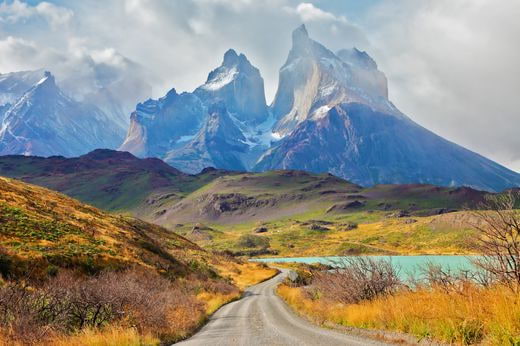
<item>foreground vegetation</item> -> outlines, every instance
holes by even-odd
[[[412,334],[419,339],[432,339],[452,344],[520,345],[520,212],[514,209],[514,197],[501,196],[484,205],[487,210],[475,212],[476,218],[481,221],[475,225],[478,237],[474,242],[482,255],[475,262],[476,270],[451,272],[439,266],[431,264],[422,269],[422,276],[410,281],[402,281],[390,261],[377,261],[365,258],[348,259],[335,268],[304,267],[292,281],[288,280],[278,288],[278,294],[299,313],[321,324],[396,331]]]
[[[491,288],[484,288],[469,284],[461,291],[448,291],[436,286],[410,291],[406,290],[393,294],[354,304],[347,304],[314,295],[304,288],[281,285],[278,289],[278,294],[296,311],[320,324],[334,324],[352,327],[389,330],[413,334],[419,339],[432,338],[448,343],[461,344],[483,343],[497,345],[518,345],[520,341],[520,297],[505,286],[495,286]]]
[[[63,345],[124,344],[130,345],[171,343],[190,335],[213,312],[222,305],[239,297],[243,288],[273,276],[277,271],[260,265],[245,262],[225,254],[207,252],[188,240],[160,227],[132,218],[108,214],[57,193],[10,179],[0,178],[0,345],[35,344]]]

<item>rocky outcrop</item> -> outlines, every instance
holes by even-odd
[[[256,162],[258,158],[269,146],[271,137],[270,132],[269,111],[265,101],[264,83],[257,68],[253,66],[243,54],[238,55],[234,50],[229,50],[225,53],[222,65],[210,72],[206,81],[192,93],[179,94],[173,89],[165,96],[157,100],[151,99],[137,105],[136,110],[132,113],[130,127],[125,140],[120,149],[142,157],[149,156],[156,156],[189,173],[196,173],[208,166],[236,170],[250,169]]]
[[[163,158],[168,151],[185,143],[196,135],[197,131],[201,128],[205,120],[207,108],[198,97],[190,93],[184,93],[178,94],[175,89],[171,89],[165,96],[157,100],[150,99],[137,105],[136,109],[131,115],[130,127],[125,140],[119,150],[130,152],[141,157],[153,156]]]

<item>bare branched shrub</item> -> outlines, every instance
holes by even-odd
[[[496,282],[503,283],[516,290],[520,289],[520,211],[515,206],[520,196],[519,191],[508,191],[510,192],[497,195],[491,195],[487,197],[485,202],[480,205],[478,210],[473,212],[480,222],[473,224],[473,227],[481,234],[477,242],[477,249],[483,255],[474,260],[474,264],[483,271]]]
[[[394,293],[402,284],[397,271],[389,260],[377,260],[369,258],[359,257],[354,258],[346,258],[339,260],[333,270],[321,271],[313,273],[313,280],[309,292],[312,294],[317,294],[322,295],[332,300],[347,303],[356,303],[365,300],[371,300],[377,297]]]
[[[482,287],[486,287],[490,285],[485,272],[476,270],[460,269],[453,270],[440,264],[430,262],[420,267],[420,276],[414,280],[413,285],[416,289],[423,288],[436,289],[448,294],[455,293],[464,295],[469,287],[473,287],[476,283]]]
[[[9,331],[8,338],[30,344],[36,340],[40,340],[49,335],[73,332],[85,328],[99,328],[114,322],[136,328],[141,332],[152,332],[162,337],[171,335],[173,326],[189,329],[197,324],[204,310],[204,305],[177,285],[153,272],[146,272],[142,270],[129,270],[124,272],[106,272],[94,277],[82,277],[70,272],[61,273],[40,287],[27,287],[22,282],[10,283],[0,288],[0,330]]]

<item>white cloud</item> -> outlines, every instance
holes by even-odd
[[[59,27],[68,25],[71,21],[74,14],[72,10],[65,8],[56,6],[53,4],[47,2],[43,2],[38,4],[35,8],[36,13],[46,18],[51,25],[54,29],[58,29]]]
[[[264,78],[268,99],[272,99],[276,90],[279,68],[285,60],[290,48],[291,31],[303,22],[310,12],[319,13],[320,20],[315,19],[308,21],[308,28],[312,36],[335,49],[357,45],[367,45],[367,40],[360,30],[340,16],[335,16],[314,6],[310,11],[308,5],[292,0],[230,0],[156,1],[145,0],[105,1],[103,6],[95,6],[95,1],[84,0],[81,8],[75,11],[83,13],[78,24],[80,33],[88,33],[89,43],[92,47],[108,45],[153,71],[160,81],[155,83],[154,97],[162,96],[166,91],[173,87],[181,91],[193,89],[204,82],[209,72],[220,64],[224,52],[231,47],[247,55],[253,64],[259,68]]]
[[[57,6],[51,3],[46,2],[42,2],[35,6],[31,6],[26,3],[19,0],[15,0],[11,3],[5,2],[0,3],[0,22],[6,22],[12,24],[21,21],[25,21],[37,16],[44,18],[51,26],[55,30],[62,26],[68,25],[72,19],[74,14],[72,10],[62,7]]]
[[[11,36],[9,36],[3,40],[0,40],[0,72],[8,72],[22,70],[38,69],[51,63],[54,64],[59,63],[61,59],[60,55],[52,49],[41,50],[35,42]]]
[[[311,3],[301,3],[296,7],[295,11],[299,14],[301,18],[304,22],[317,21],[346,21],[345,17],[337,17],[333,14],[322,10],[316,7]]]

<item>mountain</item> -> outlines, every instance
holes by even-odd
[[[465,186],[492,191],[499,191],[520,185],[520,175],[485,158],[448,141],[421,127],[400,111],[388,98],[388,83],[385,75],[367,53],[356,48],[344,49],[334,53],[309,37],[306,27],[302,25],[292,32],[292,45],[286,61],[280,70],[278,89],[271,107],[266,106],[263,80],[258,69],[251,64],[247,58],[231,49],[225,53],[221,65],[209,73],[206,82],[191,93],[178,94],[174,88],[161,98],[138,104],[131,116],[130,128],[120,150],[128,151],[140,157],[155,156],[188,173],[196,173],[208,166],[237,171],[266,171],[280,169],[306,170],[317,173],[328,172],[360,185],[421,183],[448,186]]]
[[[234,114],[237,119],[242,122],[254,124],[258,124],[264,122],[268,117],[268,109],[266,103],[264,91],[264,83],[259,70],[252,65],[243,54],[238,55],[232,48],[225,53],[222,65],[210,73],[205,84],[197,88],[194,92],[198,97],[206,103],[208,103],[220,100],[224,102],[230,113]]]
[[[3,116],[0,132],[0,155],[13,154],[48,156],[54,155],[77,156],[97,148],[114,148],[120,143],[124,134],[121,128],[114,123],[111,118],[94,105],[78,102],[64,94],[56,84],[54,76],[49,72],[45,72],[43,77],[27,91],[6,110]]]
[[[272,130],[284,138],[272,146],[259,160],[254,169],[260,171],[276,169],[299,169],[314,172],[329,172],[361,185],[417,183],[451,186],[465,186],[492,191],[501,191],[507,188],[520,185],[520,175],[496,163],[446,140],[420,126],[399,111],[388,99],[388,91],[386,79],[383,73],[377,70],[377,65],[367,54],[356,49],[339,51],[337,55],[309,38],[305,27],[301,26],[293,32],[293,45],[286,63],[280,70],[279,87],[272,109],[277,122]]]
[[[170,90],[165,96],[157,100],[150,99],[137,105],[136,109],[131,115],[131,124],[125,140],[119,150],[130,152],[140,157],[153,156],[158,157],[188,173],[198,173],[203,167],[212,166],[227,169],[244,170],[252,168],[259,156],[268,148],[273,137],[270,129],[274,122],[266,105],[263,80],[257,68],[253,66],[243,54],[238,55],[234,50],[227,50],[221,65],[208,74],[207,81],[191,93],[186,92],[178,94],[175,89]]]
[[[391,114],[399,115],[398,110],[387,100],[387,82],[385,76],[377,69],[377,65],[366,53],[360,52],[356,49],[341,51],[339,57],[320,44],[310,39],[304,24],[293,32],[292,37],[293,45],[289,53],[287,60],[280,70],[279,83],[272,107],[273,114],[278,121],[273,130],[283,136],[292,132],[296,126],[308,119],[322,115],[335,105],[345,102],[357,102],[369,105],[374,109]]]
[[[155,158],[139,159],[129,153],[103,149],[98,149],[89,153],[76,158],[68,158],[57,156],[47,158],[13,155],[0,157],[0,174],[7,177],[20,178],[27,182],[44,186],[67,194],[71,196],[105,209],[114,210],[129,210],[146,205],[145,200],[166,190],[169,200],[179,200],[186,189],[190,191],[198,186],[191,177]]]

